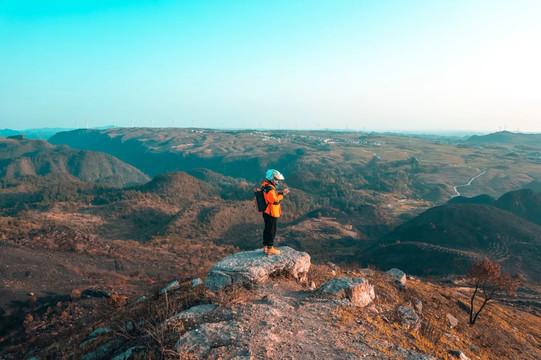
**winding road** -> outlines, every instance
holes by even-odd
[[[470,186],[474,180],[483,175],[486,174],[487,171],[485,170],[479,174],[471,178],[468,183],[462,185],[458,185],[454,186],[454,190],[456,193],[455,197],[456,196],[460,196],[461,195],[458,191],[457,189],[460,187],[463,187]]]

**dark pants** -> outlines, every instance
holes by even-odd
[[[266,213],[263,213],[263,217],[265,225],[264,231],[263,234],[263,242],[264,246],[273,246],[274,244],[274,239],[276,234],[277,222],[278,218],[272,216]]]

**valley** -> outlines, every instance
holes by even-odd
[[[35,294],[42,313],[59,302],[66,303],[74,290],[128,297],[130,302],[166,285],[171,279],[185,281],[204,276],[212,264],[227,254],[261,248],[262,220],[253,203],[253,188],[260,185],[266,168],[277,168],[287,177],[281,186],[292,189],[283,202],[283,216],[279,219],[277,243],[308,252],[315,264],[336,263],[346,267],[370,266],[383,271],[396,266],[409,274],[453,281],[461,278],[473,261],[488,260],[500,263],[503,270],[522,277],[524,284],[523,300],[508,300],[534,313],[539,310],[530,293],[539,294],[541,246],[540,190],[541,174],[541,144],[535,135],[518,137],[504,133],[494,137],[466,139],[332,131],[267,131],[192,129],[114,128],[103,130],[76,130],[57,133],[48,141],[27,139],[18,135],[0,139],[0,244],[2,250],[0,315],[5,332],[22,324],[30,292]],[[98,313],[89,312],[89,321],[101,318]],[[89,310],[100,300],[89,299]]]

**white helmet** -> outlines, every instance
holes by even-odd
[[[279,180],[284,180],[284,176],[278,171],[273,169],[268,169],[265,176],[266,179],[273,183],[277,182]]]

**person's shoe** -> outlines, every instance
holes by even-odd
[[[269,255],[279,255],[280,253],[280,251],[276,249],[272,246],[270,247],[268,247],[267,250],[266,254]]]
[[[266,246],[264,246],[264,253],[267,254],[268,252],[268,247]]]

